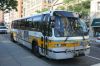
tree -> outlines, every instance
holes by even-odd
[[[67,6],[66,10],[71,10],[68,8],[71,7],[72,9],[71,9],[73,12],[73,8],[72,5],[70,7],[70,3],[75,1],[77,0],[63,0],[64,4],[66,5],[67,3]]]
[[[69,7],[68,5],[68,10],[77,12],[81,12],[82,6],[79,4],[75,4],[74,6],[70,5]]]
[[[47,8],[43,8],[45,9],[34,11],[38,13],[44,12],[49,10]]]
[[[0,0],[0,10],[4,12],[2,13],[6,13],[14,9],[15,10],[17,11],[17,4],[18,6],[17,0]]]
[[[75,1],[73,0],[63,0],[64,3],[67,4],[71,2],[71,1]]]
[[[7,13],[14,9],[15,10],[17,11],[17,7],[18,3],[17,0],[0,0],[0,9],[3,13],[3,20],[4,20],[4,13]],[[4,22],[4,21],[3,21],[3,22]]]
[[[90,0],[86,0],[88,1],[84,1],[82,4],[84,8],[89,9],[90,7]]]
[[[65,10],[65,7],[63,6],[59,6],[58,5],[57,10]]]
[[[73,11],[80,13],[84,16],[88,15],[90,8],[90,0],[86,0],[88,1],[84,1],[80,3],[76,4],[75,3],[72,7],[72,5],[68,6],[68,10]]]
[[[34,12],[41,13],[41,11],[39,10],[37,10]]]
[[[42,12],[49,11],[47,10],[49,9],[46,8],[42,9],[41,13]]]

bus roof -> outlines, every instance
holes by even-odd
[[[73,17],[78,18],[79,17],[78,13],[65,11],[56,11],[53,13],[55,13],[62,16],[69,17]]]
[[[56,15],[68,17],[73,17],[78,18],[79,17],[78,13],[65,11],[63,10],[56,10],[52,11],[49,11],[37,14],[35,14],[31,16],[22,18],[16,19],[17,20],[26,19],[31,17],[40,16],[44,14],[49,14],[53,13],[54,14],[55,12]]]

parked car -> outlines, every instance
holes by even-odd
[[[6,26],[0,26],[0,33],[7,33],[7,29]]]

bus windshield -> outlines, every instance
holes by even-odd
[[[84,21],[83,21],[78,18],[71,17],[67,17],[63,16],[64,17],[60,16],[56,16],[55,22],[54,33],[56,37],[64,37],[69,36],[70,37],[79,36],[88,35],[88,32],[87,27]]]

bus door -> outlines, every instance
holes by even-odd
[[[24,32],[24,40],[27,41],[28,41],[29,36],[28,32],[29,33],[26,29]]]
[[[51,15],[48,14],[44,15],[43,20],[42,29],[43,37],[42,38],[43,44],[42,48],[43,47],[42,51],[44,55],[48,55],[48,36],[51,36],[51,32],[50,21],[49,22],[50,18],[50,16]]]
[[[48,41],[47,43],[48,39],[47,36],[45,36],[40,39],[44,42],[43,43],[41,47],[43,48],[41,48],[41,52],[45,55],[48,55]]]
[[[48,38],[47,34],[48,36],[48,31],[46,27],[47,26],[43,26],[43,30],[42,34],[43,32],[43,37],[41,37],[41,39],[42,43],[43,43],[41,47],[43,47],[41,49],[42,51],[41,52],[45,55],[49,54],[48,53]]]

